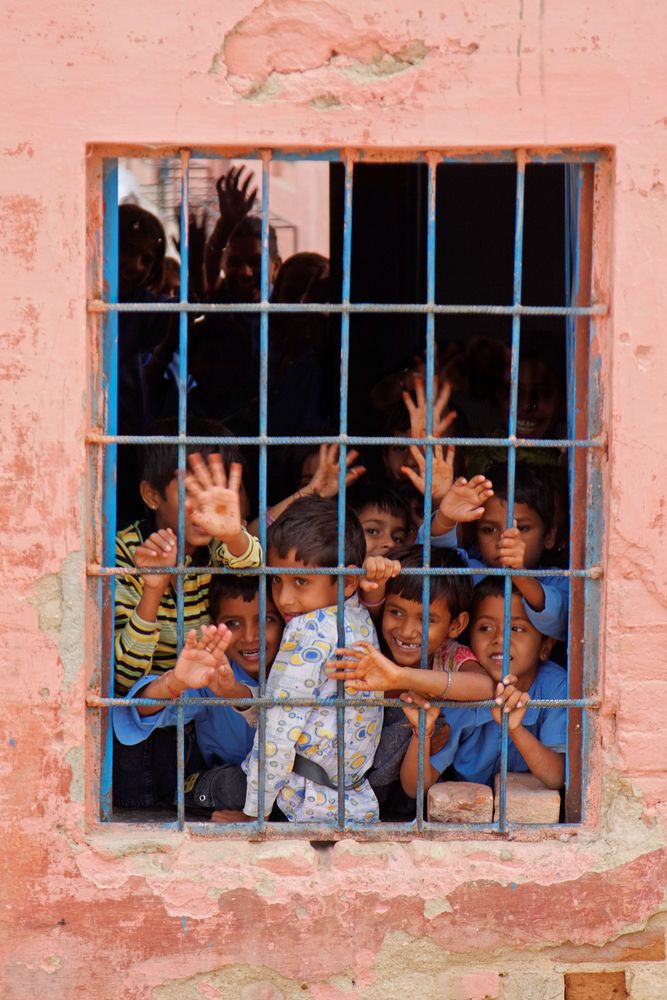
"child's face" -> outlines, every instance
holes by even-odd
[[[119,249],[119,298],[122,300],[137,290],[145,287],[149,280],[157,261],[155,240],[142,233],[135,233],[126,237]]]
[[[382,633],[389,650],[389,655],[400,667],[420,667],[422,638],[422,604],[394,594],[389,594],[386,599],[382,621]],[[445,598],[439,598],[430,604],[429,613],[427,657],[430,665],[438,648],[449,638],[454,638],[462,632],[468,621],[468,615],[464,612],[456,618],[452,618]]]
[[[521,597],[512,593],[511,604],[510,649],[509,672],[517,676],[519,689],[527,691],[534,680],[541,663],[546,662],[553,646],[553,640],[540,634],[527,618]],[[480,663],[492,679],[497,682],[503,677],[503,638],[504,600],[502,596],[490,596],[481,601],[477,607],[470,629],[470,645]]]
[[[393,431],[392,433],[397,440],[395,444],[389,445],[382,448],[382,458],[386,474],[388,479],[393,482],[406,481],[400,469],[405,466],[418,471],[416,459],[412,455],[408,445],[401,444],[400,439],[408,436],[408,431]]]
[[[381,556],[394,546],[405,544],[407,535],[407,526],[404,518],[398,517],[375,506],[369,506],[357,512],[358,517],[364,531],[366,542],[366,556]]]
[[[540,515],[531,507],[526,504],[514,503],[514,514],[521,538],[525,544],[524,568],[536,568],[539,564],[545,549],[553,548],[555,538],[555,527],[548,531]],[[485,503],[483,516],[477,523],[476,529],[477,543],[483,562],[492,567],[500,566],[499,546],[501,537],[507,522],[507,502],[494,496]]]
[[[276,607],[287,624],[294,617],[316,610],[336,605],[338,589],[337,580],[328,574],[308,574],[309,565],[295,558],[296,549],[291,549],[285,557],[281,557],[274,549],[269,549],[268,558],[270,566],[278,568],[304,568],[303,574],[277,574],[271,577],[272,595]],[[347,599],[357,589],[356,577],[347,577],[345,583],[344,594]]]
[[[242,302],[254,302],[259,301],[260,295],[261,273],[261,241],[252,236],[239,236],[231,241],[225,250],[223,257],[223,268],[228,287],[233,299]],[[271,285],[277,272],[277,262],[269,260],[269,285]]]
[[[520,362],[518,391],[517,426],[517,435],[522,438],[544,439],[549,437],[561,416],[563,407],[563,396],[556,377],[547,365],[536,359],[525,359]],[[508,369],[505,376],[501,406],[507,415],[509,408],[509,392],[510,386]]]
[[[170,528],[176,535],[178,530],[178,480],[175,476],[167,486],[164,492],[164,496],[156,489],[143,480],[141,487],[142,496],[147,505],[155,512],[155,519],[157,528]],[[185,518],[185,554],[191,554],[196,548],[210,544],[211,536],[193,524],[187,512]]]
[[[219,600],[215,624],[225,624],[232,633],[232,639],[227,651],[228,657],[236,662],[251,676],[257,676],[259,669],[259,595],[249,602],[240,597],[224,597]],[[283,623],[269,595],[267,594],[265,627],[266,647],[266,662],[267,668],[272,664],[279,648],[283,630]]]

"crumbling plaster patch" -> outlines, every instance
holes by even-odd
[[[415,36],[405,27],[402,33],[385,31],[368,15],[356,23],[347,12],[322,0],[263,0],[252,12],[233,26],[212,58],[210,72],[216,74],[224,71],[234,92],[243,98],[255,100],[307,98],[314,109],[329,110],[358,101],[400,103],[413,93],[417,81],[394,83],[394,79],[422,66],[432,52],[440,51],[455,62],[464,60],[479,49],[478,41],[443,36],[437,45],[427,43],[423,37]]]

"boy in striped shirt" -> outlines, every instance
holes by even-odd
[[[262,557],[259,542],[245,530],[241,516],[242,496],[240,454],[234,446],[188,447],[189,474],[186,478],[185,560],[194,570],[183,577],[184,607],[184,632],[209,624],[208,593],[211,576],[205,569],[212,564],[234,569],[258,566]],[[117,577],[115,596],[115,692],[123,697],[141,677],[165,672],[175,666],[177,651],[177,602],[175,576],[160,573]],[[178,448],[177,444],[155,444],[142,447],[141,494],[150,516],[118,533],[116,547],[116,565],[134,568],[172,566],[177,562],[178,490]],[[117,744],[114,753],[114,805],[128,807],[152,806],[171,799],[175,784],[176,760],[173,733],[164,731],[144,743],[138,750]],[[227,436],[227,430],[214,422],[190,422],[189,433],[199,436]],[[177,433],[172,421],[164,421],[151,427],[151,434],[168,435]]]

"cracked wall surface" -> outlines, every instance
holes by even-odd
[[[457,1000],[563,1000],[565,973],[621,970],[631,1000],[664,1000],[667,862],[667,681],[661,653],[667,637],[665,477],[667,462],[667,339],[664,335],[667,243],[667,64],[664,59],[665,9],[620,2],[406,2],[293,0],[115,3],[7,4],[0,36],[3,118],[0,146],[0,306],[2,598],[0,609],[3,691],[0,731],[0,821],[4,862],[0,888],[0,996],[5,1000],[93,997],[97,1000],[262,1000],[441,997]],[[139,145],[428,147],[601,146],[611,151],[601,198],[608,223],[595,248],[595,287],[611,298],[611,316],[597,330],[609,447],[605,467],[605,565],[600,674],[603,703],[591,773],[590,823],[550,839],[392,844],[225,843],[157,829],[100,828],[95,821],[97,716],[84,710],[85,691],[97,681],[95,588],[86,585],[84,556],[91,534],[84,435],[91,417],[88,383],[100,363],[85,303],[99,220],[97,148],[121,149]]]

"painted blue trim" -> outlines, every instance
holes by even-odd
[[[513,300],[515,305],[520,304],[522,293],[523,241],[524,221],[525,175],[525,160],[521,155],[517,156],[514,256]],[[512,325],[508,438],[516,438],[517,422],[521,321],[519,315],[514,315]],[[507,832],[506,801],[506,791],[509,731],[507,714],[503,711],[501,719],[501,759],[498,824],[500,832]],[[506,575],[504,589],[503,652],[502,674],[505,678],[510,672],[511,612],[512,578]],[[507,469],[507,514],[506,527],[511,528],[514,523],[514,507],[516,460],[516,448],[509,446]]]
[[[103,281],[105,293],[110,303],[118,302],[118,167],[117,160],[105,159],[103,165],[103,210],[104,214],[103,253]],[[118,407],[118,313],[110,312],[104,316],[103,331],[103,362],[102,387],[106,402],[104,425],[110,434],[116,434]],[[111,444],[104,449],[103,538],[102,558],[108,565],[115,565],[117,445]],[[100,811],[102,820],[109,821],[112,817],[113,751],[113,726],[110,712],[101,763]],[[109,617],[112,636],[114,626],[115,578],[111,578],[108,590],[108,606],[104,609]],[[110,659],[107,689],[111,696],[114,691],[114,644],[113,637],[110,643]]]

